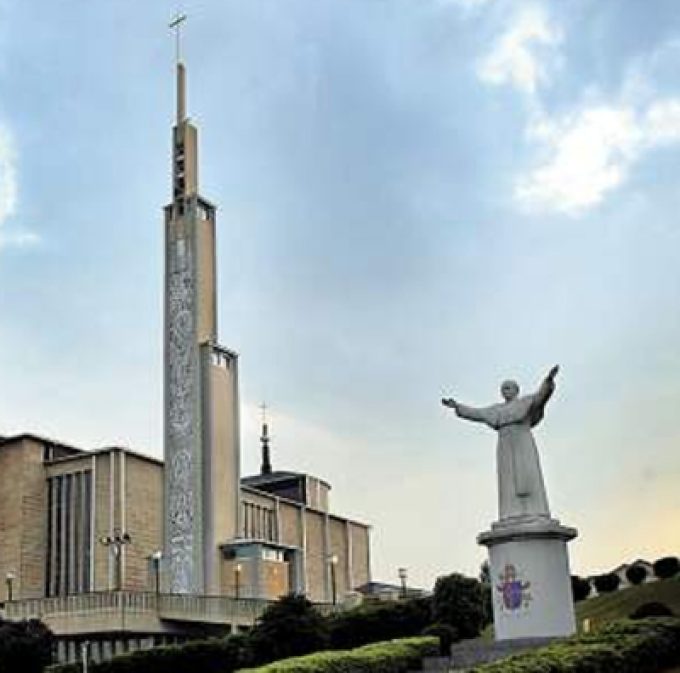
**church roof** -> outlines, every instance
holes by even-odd
[[[319,481],[330,489],[330,484],[324,480],[309,474],[299,472],[287,471],[274,471],[269,473],[246,476],[241,478],[241,483],[248,486],[254,487],[277,483],[277,482],[284,481],[291,479],[304,479],[308,477]]]
[[[55,439],[31,433],[19,433],[21,434],[0,437],[0,447],[26,440],[32,440],[38,443],[52,445],[74,453],[84,453],[83,450]]]

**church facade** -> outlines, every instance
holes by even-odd
[[[186,75],[183,63],[177,63],[177,120],[172,133],[172,199],[165,211],[164,462],[119,446],[89,450],[29,434],[0,438],[0,579],[5,578],[4,615],[10,618],[41,617],[60,638],[59,660],[75,660],[86,641],[95,661],[128,650],[193,636],[204,626],[237,628],[251,624],[268,602],[290,592],[302,593],[318,604],[337,604],[371,579],[369,525],[333,514],[329,507],[329,483],[308,474],[272,470],[267,425],[263,424],[261,474],[241,476],[240,453],[238,355],[217,342],[217,311],[216,208],[198,192],[198,131],[186,116]]]
[[[162,552],[164,464],[160,461],[120,447],[88,451],[29,434],[0,439],[0,578],[4,578],[4,601],[19,601],[107,591],[155,592],[173,593]],[[218,544],[219,573],[217,590],[209,595],[269,601],[290,592],[302,593],[317,603],[338,602],[370,579],[369,526],[334,514],[328,509],[328,485],[314,477],[294,472],[275,472],[242,478],[240,490],[240,534]],[[117,546],[108,542],[117,536],[129,540]]]

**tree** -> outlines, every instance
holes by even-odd
[[[639,585],[643,583],[646,578],[648,573],[646,568],[639,564],[634,564],[626,568],[625,575],[630,584],[635,585]]]
[[[0,619],[0,670],[4,673],[41,673],[45,667],[51,663],[54,639],[52,633],[41,621],[34,619],[26,621],[16,622],[7,621]]]
[[[480,567],[479,581],[483,584],[491,584],[490,564],[488,560],[484,560]]]
[[[617,591],[621,581],[619,576],[614,573],[607,573],[605,574],[599,575],[594,578],[593,583],[598,593],[607,593]]]
[[[433,602],[433,616],[436,623],[448,624],[456,629],[461,638],[470,638],[478,636],[485,623],[485,617],[486,613],[481,583],[475,579],[466,577],[457,573],[446,576],[439,577],[435,583]]]
[[[326,621],[323,617],[304,596],[292,594],[281,598],[267,609],[258,620],[248,636],[257,663],[264,663],[284,658],[302,655],[325,649],[328,645],[328,629]]]
[[[589,596],[592,590],[591,584],[588,580],[576,575],[572,575],[571,578],[572,593],[574,601],[577,602],[584,600]]]
[[[664,557],[657,560],[653,565],[653,570],[656,577],[660,579],[667,579],[676,575],[680,570],[680,562],[677,557]]]

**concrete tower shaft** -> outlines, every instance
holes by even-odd
[[[186,116],[186,70],[183,63],[177,62],[177,116],[172,135],[172,202],[165,208],[165,344],[164,359],[165,393],[164,416],[165,490],[165,571],[167,590],[176,593],[219,593],[220,545],[235,537],[238,530],[240,474],[238,404],[238,359],[236,354],[217,345],[216,209],[198,193],[198,131]]]

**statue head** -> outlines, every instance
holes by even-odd
[[[518,395],[520,391],[519,386],[516,381],[512,380],[505,380],[501,385],[500,391],[503,398],[508,402],[514,400]]]

